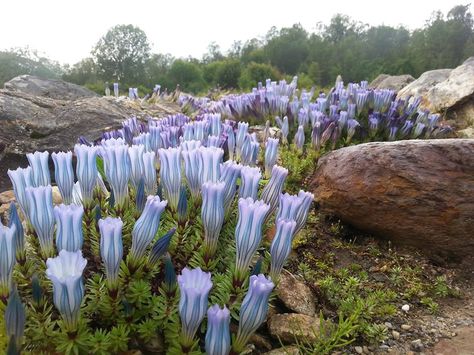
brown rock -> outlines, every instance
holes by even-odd
[[[474,344],[473,340],[474,334],[474,327],[470,326],[458,328],[456,330],[457,336],[453,338],[449,339],[443,339],[433,347],[432,354],[441,355],[467,355],[474,354]]]
[[[283,271],[280,278],[277,288],[278,297],[288,309],[297,313],[304,314],[310,316],[314,316],[316,311],[315,302],[316,304],[316,299],[310,288],[302,282],[296,279],[293,275],[286,271]]]
[[[278,314],[271,317],[267,323],[270,334],[276,339],[280,339],[284,343],[294,343],[297,341],[308,341],[310,342],[316,340],[319,333],[319,318],[317,318],[301,314],[291,313],[287,313],[283,314]]]
[[[1,193],[0,194],[0,205],[4,204],[8,204],[13,201],[15,200],[14,190],[8,190]]]
[[[462,257],[474,253],[474,236],[472,232],[474,225],[474,140],[464,139],[446,139],[444,140],[417,140],[369,143],[345,148],[334,151],[319,160],[318,167],[312,182],[316,198],[319,202],[322,210],[336,215],[342,220],[360,229],[391,240],[396,243],[418,247],[426,253],[446,257],[457,256]]]
[[[407,74],[405,75],[400,75],[394,76],[383,74],[381,74],[370,83],[370,87],[378,89],[388,89],[398,91],[405,87],[407,85],[415,80],[412,76]]]
[[[264,355],[298,355],[300,354],[299,349],[295,346],[290,346],[286,347],[274,349],[268,352],[264,353]]]

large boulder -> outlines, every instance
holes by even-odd
[[[402,244],[416,247],[427,254],[437,257],[461,259],[474,253],[474,140],[466,139],[448,139],[444,140],[413,140],[369,143],[343,148],[330,153],[320,159],[312,184],[313,190],[322,210],[339,217],[344,221],[359,229],[390,240],[396,244]]]
[[[417,79],[409,84],[399,91],[397,97],[400,98],[405,99],[411,96],[417,97],[419,96],[423,98],[430,89],[439,83],[447,79],[452,70],[453,69],[438,69],[425,72]]]
[[[10,181],[6,174],[7,170],[26,165],[25,154],[37,150],[59,151],[71,149],[81,135],[90,140],[98,139],[104,131],[121,127],[121,122],[132,115],[142,118],[149,116],[159,117],[180,112],[178,105],[170,102],[162,102],[150,104],[122,97],[118,99],[111,97],[99,97],[95,95],[74,100],[55,99],[48,97],[32,95],[19,90],[2,89],[0,95],[0,191],[10,188]],[[69,97],[67,93],[64,93],[65,97]]]
[[[369,86],[376,89],[389,89],[393,90],[398,91],[405,87],[407,85],[415,80],[411,75],[403,75],[393,76],[385,74],[381,74],[371,82]]]
[[[95,97],[99,95],[84,87],[71,83],[60,80],[46,79],[30,75],[22,75],[12,79],[4,84],[5,89],[12,91],[17,91],[31,95],[36,96],[46,97],[54,99],[69,100],[73,100],[90,97]]]

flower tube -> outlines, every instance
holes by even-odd
[[[29,213],[28,204],[26,196],[26,187],[33,187],[33,179],[32,170],[30,166],[26,168],[18,168],[15,170],[8,170],[8,175],[12,183],[15,195],[16,200],[19,204],[29,224]]]
[[[224,153],[223,149],[214,147],[201,147],[197,149],[199,150],[202,162],[201,172],[202,178],[201,182],[204,183],[209,181],[212,182],[217,182],[220,177],[220,165],[222,162]]]
[[[113,190],[116,208],[117,206],[120,211],[126,207],[129,198],[128,191],[128,182],[130,178],[131,170],[131,163],[127,145],[116,145],[114,146],[109,146],[103,147],[103,154],[105,175]]]
[[[63,249],[72,252],[74,252],[82,249],[83,241],[82,219],[83,217],[84,211],[83,207],[75,204],[67,205],[62,204],[54,207],[54,214],[57,226],[56,233],[56,245],[58,252]]]
[[[235,194],[237,185],[236,184],[238,178],[239,178],[242,165],[238,164],[231,160],[229,160],[220,165],[221,171],[221,176],[220,181],[225,182],[224,197],[224,207],[226,215],[229,211],[231,206],[234,199]]]
[[[82,201],[85,206],[87,206],[92,202],[93,194],[94,187],[96,186],[98,173],[96,160],[97,158],[97,148],[85,145],[75,144],[74,151],[77,157],[76,173],[80,188]]]
[[[61,194],[62,199],[65,204],[71,204],[73,200],[74,173],[73,169],[72,160],[72,151],[66,152],[53,152],[51,156],[55,167],[55,180],[59,190]]]
[[[206,354],[211,355],[225,355],[229,354],[231,346],[230,332],[229,328],[230,322],[230,312],[225,306],[221,309],[217,304],[210,307],[207,312],[208,319],[206,336],[205,339],[205,344]]]
[[[9,293],[12,279],[13,268],[14,268],[16,257],[16,252],[15,237],[16,227],[13,225],[9,227],[4,226],[0,221],[0,298],[5,300]]]
[[[224,219],[224,195],[225,183],[221,182],[215,183],[211,182],[207,182],[202,185],[202,192],[203,200],[201,212],[201,216],[205,234],[204,235],[204,244],[207,256],[213,256],[217,249],[218,240]]]
[[[266,204],[270,205],[270,210],[269,214],[273,213],[277,209],[279,202],[280,195],[282,192],[286,178],[288,175],[288,170],[278,165],[274,165],[271,173],[271,177],[268,183],[264,188],[262,192],[261,198]]]
[[[143,155],[143,164],[145,195],[155,195],[157,190],[157,178],[155,166],[155,152],[145,152]]]
[[[123,223],[120,218],[107,217],[107,218],[98,220],[98,224],[100,233],[100,252],[102,260],[104,264],[107,281],[107,285],[110,290],[117,289],[118,285],[118,278],[120,266],[123,255],[123,250],[122,231]]]
[[[142,179],[144,175],[144,164],[143,157],[145,150],[145,146],[140,144],[141,145],[133,145],[128,148],[128,152],[130,163],[130,180],[134,188],[137,189],[140,179]]]
[[[270,178],[273,166],[276,164],[278,152],[278,143],[279,143],[278,139],[270,138],[268,138],[265,145],[265,176],[267,179]]]
[[[252,167],[244,166],[241,170],[241,185],[239,189],[239,198],[245,198],[250,197],[255,200],[257,199],[259,182],[261,178],[260,168],[256,167]]]
[[[273,281],[277,281],[283,268],[285,262],[289,255],[291,251],[292,242],[293,238],[296,228],[296,222],[293,220],[287,220],[281,219],[276,222],[276,233],[271,245],[270,250],[271,258],[270,275]]]
[[[37,152],[26,154],[28,160],[33,172],[33,182],[35,187],[51,185],[50,173],[48,165],[49,153],[48,151],[41,152],[35,151]]]
[[[167,199],[172,211],[176,211],[178,206],[181,184],[181,148],[169,148],[167,149],[159,149],[158,153],[159,153],[161,165],[160,172],[160,182],[163,187],[165,198]]]

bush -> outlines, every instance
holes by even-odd
[[[279,72],[276,68],[269,64],[263,64],[252,62],[245,68],[239,80],[239,86],[243,89],[250,89],[256,86],[259,81],[264,81],[268,78],[271,78],[273,80],[278,80],[281,78],[281,74]]]

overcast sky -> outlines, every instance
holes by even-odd
[[[117,24],[132,24],[138,26],[146,32],[155,52],[171,54],[178,57],[194,56],[199,58],[206,52],[208,44],[214,40],[226,51],[234,40],[245,40],[263,35],[273,26],[282,27],[300,23],[309,31],[313,31],[317,22],[328,23],[331,17],[337,13],[347,14],[352,18],[373,25],[385,24],[393,26],[404,25],[410,29],[421,27],[435,10],[441,10],[444,14],[455,5],[467,3],[461,0],[433,0],[429,1],[405,0],[390,1],[384,0],[373,1],[363,0],[312,0],[308,1],[292,0],[237,0],[233,1],[191,0],[114,1],[104,0],[2,0],[0,6],[0,50],[27,46],[63,63],[74,63],[89,55],[93,46],[108,29]]]

